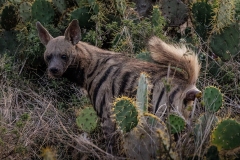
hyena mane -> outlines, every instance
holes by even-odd
[[[110,147],[114,141],[112,137],[115,130],[115,125],[110,117],[111,115],[111,105],[115,97],[123,96],[135,97],[139,75],[143,72],[146,72],[149,76],[149,80],[151,84],[150,102],[151,104],[149,110],[157,115],[164,110],[166,102],[173,108],[187,118],[188,114],[186,107],[201,93],[196,87],[196,82],[198,77],[200,66],[196,55],[190,50],[184,46],[167,44],[157,37],[152,37],[149,41],[149,45],[148,45],[152,58],[157,63],[150,63],[127,57],[122,54],[104,50],[81,41],[80,28],[77,20],[73,20],[69,25],[65,32],[64,36],[53,38],[45,28],[38,22],[37,23],[38,32],[41,42],[45,45],[46,49],[44,54],[44,58],[48,66],[47,70],[50,77],[58,77],[65,76],[78,84],[86,90],[99,117],[101,117],[101,122],[105,138],[109,139]],[[165,81],[170,85],[170,90],[165,89]]]

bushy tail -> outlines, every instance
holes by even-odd
[[[167,44],[160,39],[156,37],[152,37],[149,41],[149,45],[148,46],[151,53],[151,56],[154,61],[160,64],[168,65],[169,64],[172,66],[179,68],[183,70],[187,73],[188,77],[187,78],[189,84],[195,84],[199,74],[200,68],[200,64],[199,64],[197,55],[191,50],[185,46],[183,45],[175,45]]]

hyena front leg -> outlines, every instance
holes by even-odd
[[[107,144],[106,147],[106,151],[109,153],[113,154],[115,153],[115,149],[114,149],[116,144],[115,141],[116,143],[117,137],[117,132],[115,132],[116,128],[116,126],[114,122],[112,120],[110,116],[110,112],[109,111],[107,112],[108,111],[104,112],[103,113],[101,120],[101,124],[104,136],[105,139]]]

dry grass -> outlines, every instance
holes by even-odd
[[[19,76],[18,70],[19,66],[15,65],[9,66],[9,59],[3,56],[0,60],[0,154],[0,159],[43,159],[43,156],[50,153],[60,160],[74,159],[125,159],[120,157],[114,157],[104,151],[105,146],[100,126],[93,134],[87,134],[81,131],[76,125],[76,118],[77,112],[80,108],[90,103],[82,97],[83,94],[81,90],[73,84],[66,82],[51,81],[45,76],[39,78],[38,83],[34,84]],[[194,127],[197,121],[197,118],[206,111],[201,104],[201,100],[196,100],[192,115],[194,115],[191,119],[187,121],[187,126],[185,131],[180,134],[178,140],[174,141],[175,150],[181,157],[200,156],[206,154],[209,143],[209,139],[215,115],[220,117],[220,119],[230,117],[240,120],[239,116],[240,110],[240,101],[238,91],[240,73],[238,69],[240,64],[234,60],[218,66],[224,68],[232,68],[231,72],[234,73],[233,83],[226,85],[221,84],[217,79],[208,75],[209,66],[202,70],[198,83],[198,88],[203,89],[207,86],[212,85],[219,87],[224,95],[224,100],[222,109],[218,112],[210,116],[206,121],[206,126],[199,130],[200,138],[197,140],[193,138]],[[119,150],[119,156],[122,156],[121,150]],[[220,75],[216,77],[221,78]]]
[[[26,80],[20,78],[16,72],[16,74],[11,71],[6,69],[7,59],[5,58],[1,58],[1,62],[0,70],[1,68],[0,95],[0,159],[42,159],[47,153],[46,148],[50,148],[50,152],[55,155],[56,159],[90,159],[88,158],[97,159],[108,159],[112,157],[98,146],[102,146],[102,141],[101,130],[99,129],[91,135],[84,133],[76,126],[76,117],[77,111],[85,102],[78,103],[68,102],[71,100],[64,100],[64,98],[59,96],[59,92],[63,92],[63,90],[52,87],[46,77],[44,77],[39,81],[45,80],[44,87],[34,91],[32,88],[36,88],[36,84],[32,84],[31,82],[25,82]],[[75,97],[77,99],[81,99],[82,93],[74,84],[67,84],[69,89],[70,88],[76,92]],[[60,107],[63,102],[69,107],[65,108]],[[15,78],[8,78],[11,76],[15,76]],[[15,68],[16,66],[11,66]]]

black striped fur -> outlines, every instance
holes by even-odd
[[[43,26],[37,21],[37,28],[41,42],[47,47],[44,56],[45,60],[48,65],[48,73],[50,77],[55,77],[66,76],[71,80],[78,84],[86,90],[97,113],[102,119],[103,130],[106,137],[110,138],[115,129],[115,127],[110,117],[110,112],[114,98],[122,95],[130,97],[135,97],[139,75],[143,72],[147,73],[150,77],[149,80],[152,86],[150,95],[151,99],[152,108],[148,109],[160,116],[164,111],[164,106],[168,101],[172,108],[179,111],[183,116],[188,117],[188,113],[186,110],[188,103],[193,101],[196,94],[201,92],[196,87],[196,83],[200,67],[197,57],[192,51],[183,46],[176,46],[167,44],[158,38],[154,37],[150,39],[148,47],[152,54],[152,58],[157,63],[150,63],[127,57],[122,54],[104,50],[80,41],[80,29],[78,25],[78,21],[73,20],[66,30],[64,36],[53,38]],[[168,91],[165,86],[165,80],[170,86],[170,90]],[[194,98],[189,99],[190,96]]]

